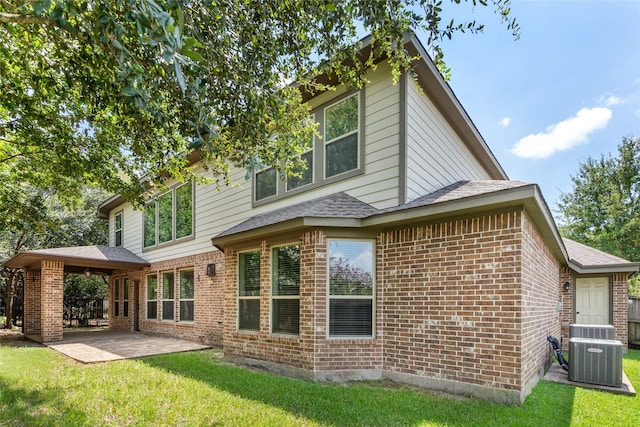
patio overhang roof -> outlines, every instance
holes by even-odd
[[[631,262],[621,258],[580,243],[567,238],[562,238],[568,252],[569,258],[568,266],[578,274],[600,274],[627,273],[630,275],[637,272],[640,268],[640,262]]]
[[[79,273],[90,272],[94,274],[104,274],[109,275],[118,270],[142,270],[151,264],[126,249],[120,247],[100,246],[91,246],[69,247],[24,251],[19,253],[4,263],[4,266],[11,268],[21,268],[25,270],[39,270],[43,260],[64,261],[64,273]]]

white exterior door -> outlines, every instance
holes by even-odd
[[[581,324],[599,324],[606,325],[610,324],[609,315],[610,311],[609,306],[609,281],[608,277],[599,277],[597,278],[579,278],[576,282],[576,323]]]

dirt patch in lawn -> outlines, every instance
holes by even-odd
[[[0,345],[4,346],[23,347],[39,347],[42,345],[33,341],[26,339],[20,330],[12,329],[6,329],[2,328],[4,329],[0,329]]]

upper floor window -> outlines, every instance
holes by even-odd
[[[363,141],[361,135],[361,109],[363,92],[357,92],[343,97],[337,101],[316,109],[311,119],[319,124],[319,128],[322,135],[319,141],[314,135],[305,145],[303,153],[300,154],[300,159],[306,167],[299,171],[294,171],[300,176],[291,176],[284,180],[279,178],[276,169],[268,168],[255,173],[253,186],[254,190],[254,202],[266,202],[343,179],[362,173],[363,167],[361,160],[363,148]]]
[[[123,219],[123,214],[124,213],[120,212],[114,215],[114,244],[117,248],[118,247],[122,246],[122,241]]]
[[[148,248],[173,242],[193,236],[193,183],[187,183],[178,186],[148,202],[145,206],[144,215],[144,231],[143,244],[144,248]]]
[[[288,176],[286,182],[286,190],[289,191],[313,183],[314,171],[314,166],[313,162],[314,156],[314,142],[315,136],[313,134],[305,143],[303,147],[305,151],[304,151],[298,156],[304,165],[300,170],[293,169],[293,171],[297,176]],[[309,119],[314,121],[314,115]]]
[[[255,199],[256,201],[271,197],[277,195],[278,182],[276,169],[269,168],[256,173],[255,178]]]
[[[358,168],[359,161],[358,144],[359,104],[357,95],[353,95],[335,104],[325,108],[324,113],[325,173],[326,178],[332,177]]]
[[[357,240],[329,239],[329,302],[329,337],[372,337],[374,320],[374,242],[367,240]]]

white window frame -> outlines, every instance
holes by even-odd
[[[160,317],[161,321],[168,322],[173,322],[176,317],[175,303],[176,297],[175,275],[175,270],[165,270],[160,272],[162,279],[162,285],[161,292],[162,290],[161,299],[161,310]],[[172,292],[171,298],[165,298],[165,290],[166,284],[165,279],[165,275],[170,273],[173,275]],[[172,318],[165,319],[164,314],[164,305],[165,301],[172,301]]]
[[[274,295],[275,280],[274,279],[275,272],[274,267],[275,258],[274,254],[277,249],[290,246],[298,246],[299,256],[301,253],[301,246],[300,242],[291,242],[293,243],[283,244],[271,247],[270,262],[270,275],[271,279],[270,288],[270,307],[269,311],[270,327],[270,334],[293,336],[299,336],[300,318],[300,302],[298,304],[298,333],[294,334],[285,332],[274,331],[274,315],[273,304],[274,300],[300,300],[300,283],[298,283],[298,295]],[[300,265],[300,274],[302,269]]]
[[[116,317],[120,317],[120,300],[121,296],[120,289],[120,279],[115,277],[114,282],[114,303],[113,316]]]
[[[145,298],[146,302],[145,315],[146,320],[158,321],[158,305],[159,307],[158,300],[158,291],[159,287],[158,272],[146,275]],[[156,295],[155,300],[150,300],[149,297],[149,278],[155,278],[155,293]],[[149,303],[154,301],[156,309],[156,317],[149,317]]]
[[[123,306],[123,317],[129,317],[129,279],[130,278],[126,277],[123,280],[123,300],[122,298]]]
[[[195,275],[195,271],[193,267],[189,267],[183,268],[177,271],[178,281],[177,299],[178,301],[177,308],[178,306],[178,314],[177,318],[179,322],[186,323],[194,323],[196,319],[195,316],[195,292],[196,284]],[[186,271],[191,271],[193,276],[193,298],[182,298],[182,272]],[[181,302],[192,302],[193,319],[185,320],[182,319],[182,309]]]
[[[370,340],[375,338],[376,334],[376,294],[377,290],[376,275],[376,240],[364,238],[337,238],[327,237],[326,290],[327,301],[326,308],[326,337],[330,340]],[[330,286],[330,259],[331,255],[330,242],[333,241],[360,242],[367,242],[372,244],[372,293],[370,296],[366,295],[331,295]],[[330,330],[330,312],[332,299],[356,299],[360,300],[371,299],[372,312],[371,314],[372,318],[371,335],[331,335]]]
[[[257,249],[243,251],[237,253],[237,268],[236,299],[236,331],[242,332],[257,333],[260,331],[261,303],[262,284],[261,281],[262,255],[261,251],[258,247]],[[240,296],[240,257],[245,254],[249,254],[250,253],[257,253],[260,259],[260,267],[259,274],[260,288],[257,295],[246,296],[246,295]],[[240,300],[258,300],[258,328],[256,329],[240,328]]]

